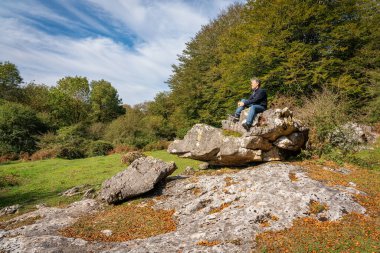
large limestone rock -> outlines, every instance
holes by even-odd
[[[302,125],[299,121],[293,118],[293,113],[287,108],[282,109],[273,109],[265,111],[256,117],[253,127],[247,132],[242,126],[248,113],[248,109],[243,111],[239,122],[234,122],[230,120],[226,120],[222,121],[222,129],[217,128],[203,124],[196,124],[186,135],[183,140],[176,140],[169,146],[168,151],[170,153],[208,162],[213,165],[241,165],[253,162],[282,160],[288,152],[298,152],[306,143],[308,135],[308,129]],[[223,129],[240,133],[242,137],[226,136],[224,135]]]
[[[186,135],[182,141],[176,139],[170,146],[171,153],[186,155],[191,153],[191,157],[195,159],[204,160],[210,160],[214,158],[217,153],[218,153],[223,140],[223,135],[221,130],[204,124],[196,124]],[[188,145],[188,143],[192,143],[192,145]]]
[[[176,167],[174,162],[167,163],[159,159],[156,159],[152,157],[143,157],[134,161],[128,168],[109,179],[104,182],[100,193],[100,198],[106,201],[110,204],[119,202],[139,195],[152,190],[157,183],[175,171]]]
[[[174,217],[176,221],[176,230],[171,232],[142,239],[137,239],[124,242],[114,242],[86,241],[82,239],[64,237],[57,231],[72,224],[81,216],[98,210],[101,206],[93,200],[86,200],[75,203],[66,208],[44,207],[38,210],[17,217],[4,224],[0,223],[0,252],[109,252],[129,252],[133,253],[158,252],[255,252],[255,237],[261,233],[268,231],[276,231],[291,227],[296,219],[306,217],[318,219],[322,221],[336,221],[346,214],[352,212],[364,214],[367,210],[355,201],[355,194],[365,194],[352,187],[326,185],[309,177],[306,171],[302,167],[281,163],[272,163],[240,170],[236,173],[213,175],[203,175],[173,180],[162,186],[160,197],[156,197],[149,199],[155,209],[174,210]],[[12,229],[2,229],[1,227],[17,223],[23,223],[26,219],[37,217],[36,223]],[[319,202],[327,207],[313,214],[309,205],[313,202]],[[200,242],[216,242],[207,247],[200,244]],[[108,232],[105,227],[104,233]]]

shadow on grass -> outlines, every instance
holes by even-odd
[[[62,197],[59,197],[58,194],[61,191],[47,192],[37,191],[33,191],[22,193],[17,192],[13,193],[8,193],[7,194],[6,189],[4,189],[0,191],[0,208],[1,208],[12,205],[19,204],[23,206],[29,206],[42,203],[45,203],[53,200],[59,204],[61,203],[65,203],[66,199]]]

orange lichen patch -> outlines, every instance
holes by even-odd
[[[202,241],[197,242],[197,245],[203,246],[210,247],[217,245],[218,245],[222,242],[216,240],[214,241],[200,240]]]
[[[34,224],[37,220],[41,219],[42,217],[38,215],[38,216],[31,217],[21,220],[12,222],[12,221],[5,222],[0,224],[0,229],[8,230],[12,230],[20,227]]]
[[[260,227],[264,227],[262,228],[266,227],[269,227],[270,226],[270,222],[266,220],[260,223]]]
[[[192,194],[194,194],[196,196],[200,196],[203,192],[201,188],[196,187],[192,189],[191,190]]]
[[[270,216],[271,220],[276,221],[280,220],[279,219],[277,216],[273,215]]]
[[[256,222],[260,224],[260,227],[264,228],[265,227],[269,227],[271,223],[271,221],[278,221],[279,219],[278,217],[272,214],[268,214],[270,213],[267,214],[262,216],[257,219],[256,218]]]
[[[98,213],[85,216],[81,218],[71,226],[63,229],[59,232],[64,236],[84,239],[88,241],[96,241],[117,242],[126,241],[139,238],[145,238],[173,231],[176,229],[176,225],[172,217],[175,210],[156,210],[151,207],[151,203],[147,203],[144,207],[139,204],[130,204],[118,206],[109,209]],[[108,236],[100,231],[111,230],[112,234]]]
[[[195,176],[193,176],[188,179],[189,181],[189,182],[193,183],[197,183],[199,180],[199,178]]]
[[[224,180],[226,184],[225,186],[227,187],[233,185],[233,184],[237,184],[239,182],[234,181],[233,178],[229,177],[225,177],[227,178],[224,178]]]
[[[211,209],[209,212],[209,214],[211,214],[219,212],[228,207],[231,205],[231,202],[227,202],[229,203],[224,203],[220,206],[216,208]]]
[[[321,203],[317,201],[313,200],[311,200],[309,204],[309,212],[312,214],[317,214],[322,212],[328,210],[328,208],[327,204]]]
[[[339,222],[321,222],[312,218],[301,218],[295,221],[293,227],[281,231],[273,232],[266,232],[261,234],[256,237],[257,247],[257,252],[348,252],[379,252],[380,248],[380,233],[378,220],[362,215],[353,213],[346,216]]]
[[[162,201],[168,199],[168,196],[160,195],[157,196],[156,197],[155,195],[154,200],[158,200]]]
[[[242,244],[242,240],[240,239],[232,239],[234,240],[229,240],[225,242],[230,243],[236,245],[241,245]]]
[[[290,172],[289,175],[289,179],[293,182],[298,181],[298,178],[294,172]]]

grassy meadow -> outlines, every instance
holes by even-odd
[[[37,204],[44,203],[50,206],[57,206],[67,204],[79,199],[77,196],[69,197],[58,196],[58,194],[70,188],[80,185],[87,184],[97,189],[99,189],[103,181],[111,177],[128,166],[120,162],[121,154],[114,154],[107,156],[101,156],[74,160],[56,159],[26,162],[12,162],[0,164],[0,208],[15,204],[21,204],[25,212],[32,208]],[[165,150],[158,151],[146,152],[146,154],[167,161],[174,161],[178,168],[172,175],[176,175],[180,173],[188,166],[192,166],[196,169],[200,162],[175,156],[167,153]]]

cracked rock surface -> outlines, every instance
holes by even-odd
[[[143,239],[138,239],[120,243],[88,242],[80,239],[66,238],[59,235],[57,231],[61,228],[73,223],[78,216],[90,211],[97,211],[99,207],[94,200],[82,200],[65,209],[53,208],[43,208],[31,213],[15,218],[20,219],[28,215],[40,215],[42,218],[32,225],[25,226],[14,230],[0,230],[0,251],[9,252],[161,252],[251,252],[255,247],[254,239],[257,234],[270,230],[280,230],[291,226],[295,218],[311,216],[321,220],[338,220],[345,214],[352,212],[365,213],[365,209],[354,201],[351,194],[352,190],[341,186],[337,187],[329,187],[308,177],[302,167],[290,165],[285,163],[268,163],[255,167],[251,167],[232,173],[219,175],[185,176],[168,181],[160,190],[160,198],[154,198],[154,208],[161,209],[175,209],[174,218],[177,223],[177,230],[172,232]],[[328,207],[319,213],[310,213],[310,202],[318,202]],[[198,244],[202,241],[215,242],[215,246],[207,247]]]

